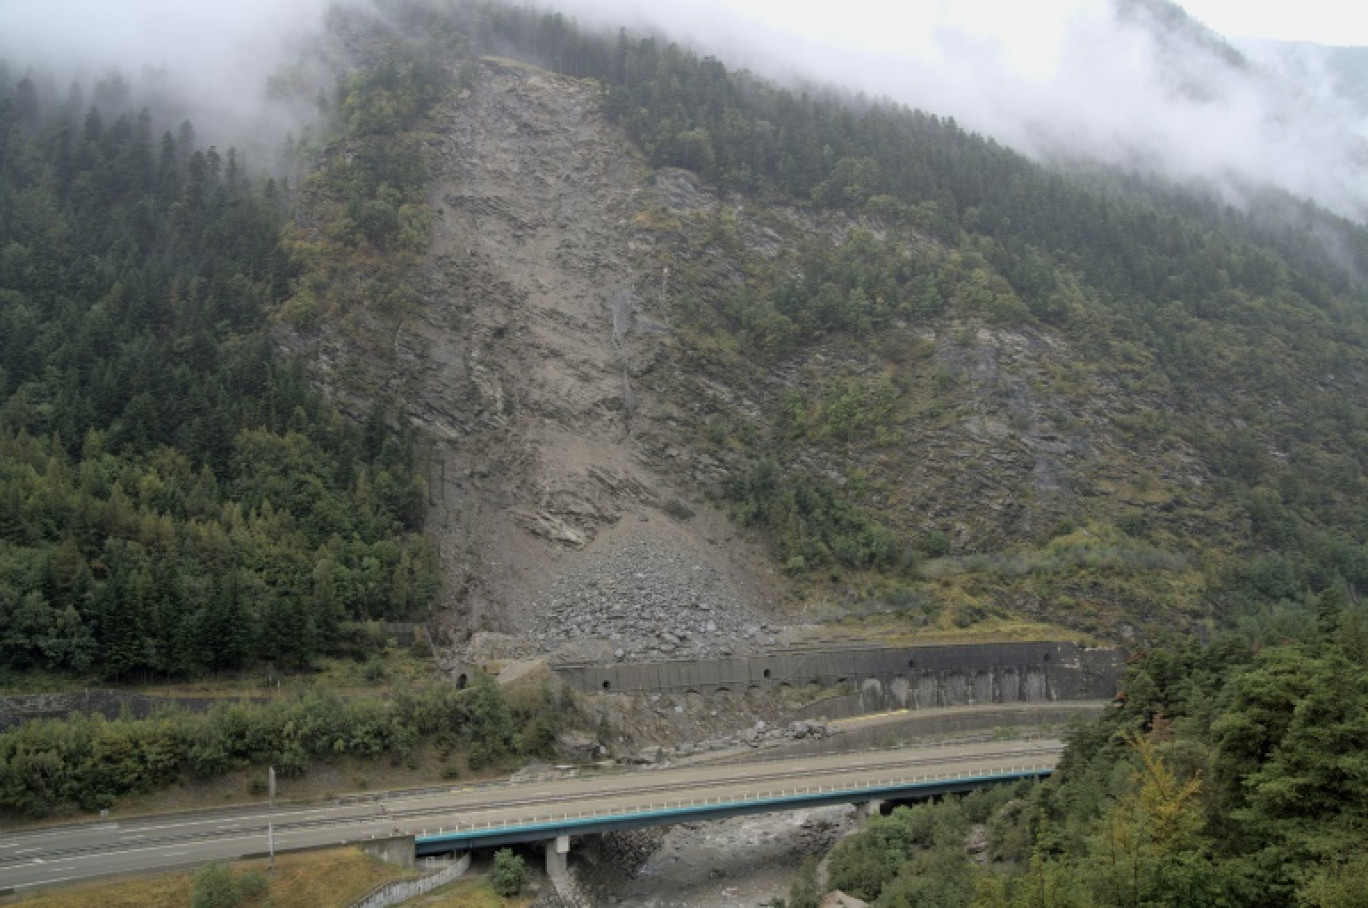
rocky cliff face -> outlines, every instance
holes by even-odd
[[[740,651],[792,617],[790,605],[860,597],[840,579],[796,593],[761,541],[733,526],[719,508],[721,482],[774,436],[784,396],[850,380],[890,378],[900,398],[894,416],[871,443],[792,445],[785,466],[828,477],[907,541],[943,532],[954,555],[1000,552],[1017,543],[1042,544],[1063,524],[1103,508],[1134,507],[1180,522],[1208,509],[1205,470],[1189,449],[1160,432],[1133,432],[1165,407],[1163,394],[1132,386],[1127,364],[1079,366],[1066,340],[1044,332],[945,317],[896,327],[869,345],[838,337],[781,362],[760,363],[696,330],[684,330],[706,297],[742,283],[749,263],[784,261],[815,231],[839,239],[855,225],[718,195],[685,171],[650,172],[626,138],[598,113],[598,86],[506,61],[484,60],[474,84],[436,110],[427,144],[436,227],[423,271],[424,303],[403,319],[366,329],[384,340],[333,329],[308,339],[318,380],[360,412],[368,399],[397,396],[424,439],[431,533],[438,541],[447,579],[441,618],[455,643],[480,630],[515,634],[562,658],[641,658]],[[1082,588],[1015,583],[1010,563],[968,593],[992,612],[1027,614],[1104,632],[1124,609],[1144,609],[1123,583]],[[1103,606],[1082,617],[1053,606],[1059,591]],[[964,569],[955,559],[925,569],[919,581],[931,586]],[[740,429],[749,434],[748,450],[725,436]]]
[[[475,87],[438,110],[427,150],[437,224],[425,272],[426,300],[417,315],[394,325],[390,355],[374,355],[336,331],[315,342],[316,375],[339,397],[364,400],[396,393],[425,439],[430,512],[427,526],[438,542],[447,578],[444,621],[458,639],[476,629],[564,638],[542,620],[567,593],[562,578],[635,580],[637,559],[655,584],[683,592],[706,570],[711,607],[734,617],[765,612],[778,592],[761,549],[737,539],[724,517],[698,496],[696,487],[650,453],[670,438],[682,450],[690,425],[673,417],[673,405],[655,390],[653,376],[669,359],[673,340],[659,299],[637,294],[656,241],[635,219],[666,192],[648,183],[646,168],[622,136],[597,113],[597,87],[511,63],[487,62]]]

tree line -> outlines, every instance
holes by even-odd
[[[302,269],[280,242],[292,192],[286,184],[253,176],[238,151],[201,147],[189,122],[157,134],[153,110],[127,108],[128,92],[102,82],[89,105],[77,88],[65,99],[44,96],[32,76],[0,79],[0,620],[0,667],[12,671],[61,670],[125,679],[239,669],[265,659],[289,667],[346,645],[350,621],[400,618],[421,611],[437,592],[435,556],[420,534],[424,508],[411,435],[381,404],[360,424],[344,418],[311,387],[299,365],[272,352],[268,320],[292,291]]]
[[[1045,783],[1002,788],[936,804],[902,807],[838,845],[830,859],[830,885],[882,906],[969,906],[973,908],[1082,908],[1086,906],[1350,906],[1368,900],[1368,856],[1363,835],[1368,804],[1368,611],[1328,599],[1311,611],[1288,605],[1205,642],[1172,640],[1139,654],[1126,674],[1119,702],[1099,721],[1077,724],[1057,772]],[[976,866],[966,853],[966,838],[974,824],[982,830],[988,862]]]
[[[307,688],[266,704],[226,703],[201,714],[171,709],[145,720],[75,714],[67,718],[34,720],[0,734],[0,812],[38,818],[60,808],[93,811],[109,807],[121,796],[158,790],[177,783],[211,780],[238,769],[271,766],[284,777],[302,776],[311,766],[348,757],[417,763],[429,750],[447,756],[447,773],[460,773],[451,756],[458,751],[471,771],[497,765],[517,756],[551,758],[556,734],[578,713],[570,695],[556,696],[548,688],[523,690],[507,697],[490,675],[478,674],[464,690],[446,683],[397,688],[389,698],[374,696],[342,698],[328,691]]]

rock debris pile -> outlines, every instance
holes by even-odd
[[[650,764],[668,762],[673,758],[685,758],[714,751],[727,751],[745,747],[758,748],[778,747],[796,741],[807,739],[824,739],[831,735],[831,728],[824,722],[795,721],[786,725],[773,725],[759,719],[753,727],[742,732],[731,734],[720,734],[702,741],[677,743],[671,752],[662,747],[648,747],[633,755],[620,757],[619,762],[633,764]]]
[[[667,551],[649,542],[639,542],[597,555],[579,569],[561,576],[536,612],[541,617],[535,637],[545,652],[560,654],[568,658],[595,658],[593,642],[611,658],[623,661],[647,661],[678,658],[711,658],[758,653],[775,644],[774,628],[753,612],[730,590],[723,577],[703,560],[684,553]]]

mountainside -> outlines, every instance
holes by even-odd
[[[593,35],[561,16],[492,3],[380,0],[329,12],[313,57],[275,76],[271,91],[318,121],[290,142],[294,172],[271,179],[250,174],[237,150],[211,148],[116,76],[60,97],[43,78],[0,71],[0,679],[29,687],[253,675],[276,685],[272,702],[149,719],[36,721],[0,734],[0,810],[34,816],[271,766],[296,777],[320,762],[401,763],[416,776],[502,768],[522,757],[561,759],[568,730],[576,753],[775,716],[781,705],[727,695],[607,706],[513,665],[526,684],[505,693],[486,670],[520,660],[639,662],[827,646],[1041,635],[1124,645],[1134,656],[1113,711],[1074,737],[1052,780],[879,820],[832,855],[833,878],[883,905],[1363,905],[1368,705],[1368,228],[1309,202],[1247,180],[1237,197],[1076,156],[1047,167],[939,115],[827,90],[782,87],[655,37]],[[1157,0],[1121,7],[1222,62],[1210,85],[1201,66],[1171,72],[1173,95],[1223,105],[1251,64]],[[280,696],[279,670],[308,673],[296,696]]]
[[[246,631],[228,666],[347,649],[354,620],[437,617],[445,645],[485,630],[521,635],[513,650],[571,658],[645,658],[847,635],[883,640],[956,631],[1006,633],[1031,620],[1104,640],[1150,640],[1156,632],[1265,622],[1268,609],[1311,611],[1328,598],[1354,602],[1368,579],[1364,469],[1368,237],[1362,226],[1267,189],[1244,212],[1170,184],[1101,166],[1049,169],[938,116],[883,103],[778,87],[656,38],[596,37],[560,16],[493,5],[395,5],[332,14],[320,50],[337,74],[322,90],[308,65],[280,75],[272,90],[316,104],[332,133],[299,141],[293,187],[249,188],[232,154],[194,152],[193,129],[166,135],[155,161],[150,113],[133,123],[128,85],[107,85],[83,124],[79,96],[57,102],[22,78],[6,96],[6,365],[8,609],[42,613],[17,640],[12,663],[190,674],[214,662],[201,643],[232,602]],[[90,629],[79,656],[41,654],[62,621]],[[204,579],[219,534],[252,536],[214,580]],[[253,248],[222,242],[226,226],[255,211]],[[64,522],[85,494],[101,511],[88,531]],[[245,388],[240,415],[212,423],[229,386]],[[112,161],[144,161],[137,185],[119,186]],[[133,292],[120,335],[98,327]],[[297,387],[297,371],[273,358],[301,363],[324,398]],[[287,617],[302,631],[288,656],[278,646]],[[126,626],[137,628],[112,664],[105,653]],[[222,251],[256,261],[235,279]],[[93,294],[111,301],[84,311],[70,301]],[[139,613],[131,626],[111,619],[115,607]],[[187,352],[210,384],[191,384]],[[288,221],[275,241],[265,215]]]
[[[1252,606],[1363,583],[1363,479],[1358,459],[1365,368],[1363,283],[1314,232],[1361,262],[1362,229],[1273,195],[1250,215],[1114,175],[1059,176],[935,117],[877,106],[859,109],[774,89],[658,42],[596,44],[557,18],[489,10],[484,45],[603,74],[596,82],[490,56],[461,64],[461,85],[434,104],[420,128],[434,226],[407,306],[276,334],[317,363],[315,374],[358,412],[385,398],[423,431],[429,503],[447,577],[445,624],[460,637],[476,629],[541,634],[540,649],[559,647],[568,579],[602,571],[627,592],[631,545],[686,553],[723,579],[736,627],[864,614],[875,636],[1030,618],[1112,639],[1237,616]],[[648,638],[681,630],[663,619],[648,628],[597,621],[574,654],[677,652]],[[304,192],[304,213],[324,197]]]
[[[361,350],[325,329],[317,338],[281,335],[284,342],[326,365],[319,374],[340,392],[402,401],[403,414],[422,429],[431,527],[442,552],[452,630],[543,631],[558,581],[615,552],[636,550],[643,570],[668,556],[701,562],[719,573],[721,633],[736,630],[772,604],[772,576],[757,545],[738,543],[722,514],[697,495],[697,477],[710,458],[690,450],[689,415],[681,421],[671,400],[659,391],[676,345],[656,294],[649,306],[633,290],[656,240],[635,221],[642,211],[664,204],[663,187],[648,185],[645,164],[598,110],[595,86],[510,62],[481,63],[474,85],[433,110],[425,147],[436,224],[420,277],[421,302],[401,319],[365,330],[385,333],[381,351]],[[687,565],[670,581],[693,586]]]

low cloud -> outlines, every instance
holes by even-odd
[[[1237,203],[1248,188],[1268,181],[1358,220],[1368,215],[1368,123],[1363,106],[1347,103],[1316,65],[1276,66],[1264,54],[1246,58],[1160,0],[935,0],[901,5],[865,0],[816,5],[766,0],[704,0],[662,4],[653,0],[549,0],[590,27],[654,31],[780,81],[808,80],[893,99],[945,117],[1040,158],[1084,156],[1217,186]],[[263,145],[299,123],[264,102],[267,77],[319,31],[328,0],[239,0],[201,3],[182,0],[47,0],[0,4],[0,56],[19,68],[37,62],[59,79],[97,78],[116,66],[135,84],[148,81],[192,99],[196,127],[208,141],[243,143],[244,129]]]
[[[1310,67],[1297,72],[1245,57],[1182,13],[1158,0],[1045,0],[1029,4],[1000,0],[946,0],[897,6],[864,0],[822,5],[819,12],[766,0],[717,0],[688,4],[660,4],[629,0],[557,0],[555,5],[588,24],[614,28],[621,23],[657,30],[727,61],[782,80],[802,78],[892,99],[943,116],[1037,157],[1093,157],[1122,166],[1156,171],[1180,180],[1208,182],[1237,203],[1249,187],[1270,182],[1361,221],[1368,212],[1364,117]]]
[[[202,142],[245,147],[260,165],[266,163],[285,134],[301,124],[304,114],[279,103],[267,103],[267,79],[284,63],[298,59],[305,44],[320,32],[327,0],[233,0],[229,2],[187,2],[183,0],[46,0],[0,4],[0,59],[7,62],[13,77],[31,70],[62,98],[73,82],[82,85],[89,99],[91,86],[117,72],[137,102],[156,96],[163,107],[192,120]]]

